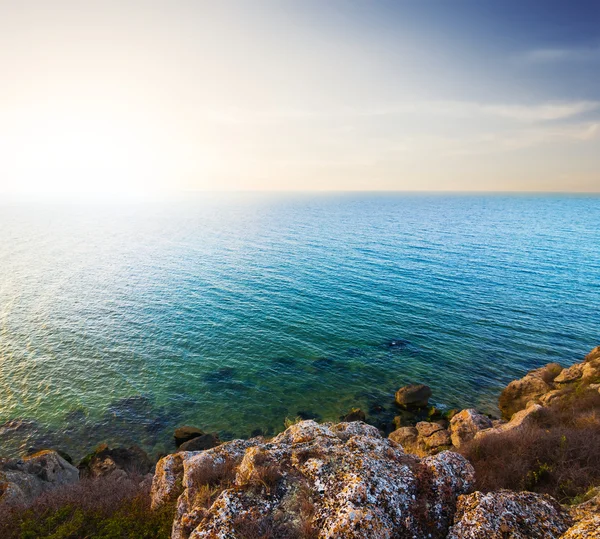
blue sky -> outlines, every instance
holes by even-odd
[[[46,193],[188,189],[600,191],[600,2],[510,1],[224,1],[106,1],[0,2],[0,192]]]

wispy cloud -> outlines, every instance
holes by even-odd
[[[462,118],[473,118],[482,116],[493,117],[521,122],[534,123],[568,119],[600,109],[600,101],[573,101],[545,102],[532,104],[486,103],[463,101],[410,101],[379,107],[352,107],[330,108],[322,110],[276,108],[259,110],[247,109],[230,109],[219,111],[211,110],[199,111],[206,120],[224,124],[251,124],[274,123],[318,120],[325,118],[350,119],[395,117],[412,115],[421,116],[438,116]]]
[[[564,62],[568,61],[573,62],[587,62],[600,61],[600,45],[593,45],[588,47],[540,48],[527,51],[519,56],[519,60],[528,63],[549,63]]]
[[[491,105],[483,106],[482,110],[491,114],[516,120],[529,122],[559,120],[573,117],[586,112],[597,110],[600,106],[600,102],[594,101],[580,101],[576,102],[563,102],[547,103],[529,106],[519,105]]]

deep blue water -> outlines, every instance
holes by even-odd
[[[0,204],[0,426],[0,454],[46,445],[60,446],[78,455],[100,442],[139,443],[156,452],[168,449],[172,428],[185,423],[220,432],[223,437],[247,436],[257,428],[269,433],[283,429],[284,418],[305,414],[332,421],[356,405],[366,410],[378,403],[392,411],[394,389],[415,380],[432,386],[434,404],[444,407],[473,405],[493,414],[500,387],[528,370],[551,361],[571,364],[600,342],[600,198],[560,196],[439,196],[383,194],[341,195],[245,195],[192,197],[188,200],[124,205]],[[389,347],[391,340],[402,340],[403,346]]]

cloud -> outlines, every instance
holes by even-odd
[[[523,62],[539,64],[563,62],[591,62],[600,60],[600,45],[594,45],[596,46],[569,48],[542,48],[530,50],[520,55],[518,59]]]
[[[219,124],[264,124],[313,121],[328,119],[342,120],[347,119],[356,120],[373,118],[380,119],[413,115],[420,116],[471,118],[483,116],[532,123],[567,119],[600,109],[600,101],[574,101],[544,102],[530,105],[503,103],[486,103],[463,101],[408,101],[379,107],[349,107],[331,108],[322,110],[316,109],[311,110],[278,108],[258,110],[246,109],[208,110],[199,112],[205,119]]]
[[[489,105],[481,107],[483,111],[495,115],[520,121],[525,121],[529,122],[559,120],[569,118],[587,112],[597,110],[600,106],[600,102],[594,101],[580,101],[578,102],[566,102],[548,103],[530,106],[516,105]]]

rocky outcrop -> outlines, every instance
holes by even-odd
[[[569,527],[571,519],[567,512],[551,497],[527,492],[517,492],[502,490],[485,494],[478,492],[468,495],[460,496],[458,500],[455,522],[448,535],[448,539],[559,539]]]
[[[499,398],[499,407],[505,419],[510,419],[514,413],[526,408],[528,403],[538,399],[548,392],[553,389],[553,381],[560,375],[563,369],[558,363],[550,363],[544,367],[528,372],[525,377],[511,382],[502,392]]]
[[[473,439],[478,432],[493,427],[492,422],[489,417],[479,413],[473,409],[465,409],[452,417],[450,424],[451,442],[457,448]]]
[[[240,538],[254,534],[258,537],[268,529],[274,537],[285,537],[312,529],[313,537],[375,538],[394,537],[445,537],[451,523],[457,496],[470,490],[474,480],[473,468],[462,456],[448,451],[422,459],[406,454],[395,441],[382,438],[376,428],[360,422],[320,425],[312,421],[302,421],[266,443],[263,439],[237,440],[200,453],[183,452],[163,458],[158,464],[152,489],[154,507],[178,497],[172,539]]]
[[[411,384],[401,388],[396,392],[395,399],[396,402],[399,406],[407,408],[422,408],[427,407],[429,399],[432,394],[431,390],[428,386],[421,384]]]
[[[414,427],[402,427],[389,434],[388,438],[400,444],[406,452],[420,456],[432,455],[451,448],[452,444],[450,432],[441,423],[429,422],[420,422]]]
[[[111,450],[106,444],[102,444],[92,453],[83,459],[78,467],[82,477],[95,478],[113,476],[111,477],[124,476],[131,474],[140,475],[145,475],[152,471],[153,465],[147,454],[142,449],[137,446],[125,447],[117,447]]]
[[[79,471],[64,459],[55,451],[45,450],[21,459],[0,459],[0,503],[25,504],[29,503],[39,495],[60,486],[76,482],[79,478]]]

